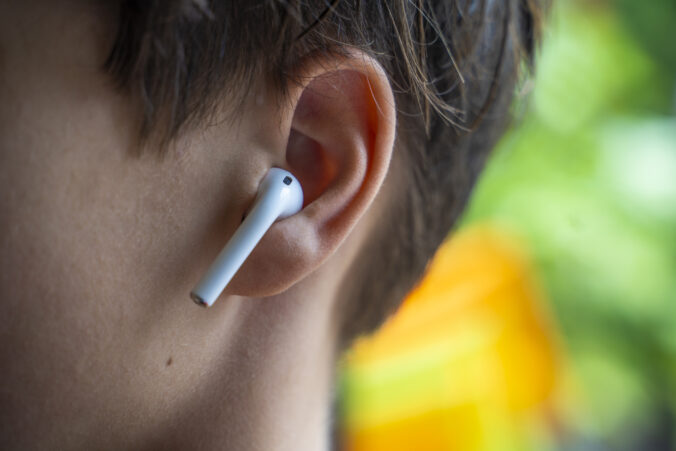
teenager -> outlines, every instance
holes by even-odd
[[[336,359],[353,338],[376,328],[415,284],[462,209],[487,154],[505,128],[519,70],[531,61],[540,8],[530,0],[341,0],[328,1],[122,0],[8,0],[0,3],[0,388],[0,449],[171,449],[318,450],[330,448],[331,410]],[[261,180],[272,166],[291,171],[302,185],[305,198],[301,212],[273,224],[212,308],[204,308],[191,301],[188,295],[249,211]]]

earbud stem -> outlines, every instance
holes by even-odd
[[[204,306],[211,306],[222,292],[272,224],[279,216],[279,202],[274,193],[264,193],[262,198],[257,200],[254,207],[246,217],[229,241],[219,254],[205,275],[191,293],[191,298],[197,303]]]

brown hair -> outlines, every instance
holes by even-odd
[[[318,54],[339,54],[349,46],[363,50],[380,62],[391,80],[398,107],[398,150],[403,171],[398,193],[391,199],[388,218],[362,251],[360,263],[345,286],[344,298],[339,310],[343,324],[342,344],[378,326],[419,280],[433,254],[449,232],[462,209],[488,153],[508,122],[508,111],[522,67],[531,66],[543,5],[534,0],[252,0],[243,2],[210,0],[121,0],[117,37],[105,66],[119,84],[143,103],[142,139],[154,136],[165,143],[186,128],[199,123],[213,113],[216,99],[226,96],[243,102],[247,86],[262,77],[283,97],[303,59]]]

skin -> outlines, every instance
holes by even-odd
[[[280,105],[260,82],[234,123],[216,118],[185,132],[172,143],[163,159],[150,152],[134,155],[140,115],[137,101],[116,90],[102,68],[115,32],[114,13],[98,6],[69,2],[56,9],[51,1],[1,3],[0,9],[0,309],[0,449],[199,449],[276,450],[328,449],[340,292],[388,197],[396,115],[390,86],[381,69],[365,55],[354,52],[346,57],[307,62],[303,69],[305,84],[293,87],[287,100]],[[203,309],[191,302],[188,294],[237,227],[268,167],[288,168],[299,178],[309,200],[302,212],[274,225],[213,308]]]

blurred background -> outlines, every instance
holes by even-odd
[[[459,226],[439,252],[427,276],[398,312],[376,335],[361,340],[344,358],[341,387],[341,430],[345,451],[455,450],[676,450],[676,0],[559,0],[554,2],[534,79],[526,83],[515,107],[516,122],[494,153]]]

